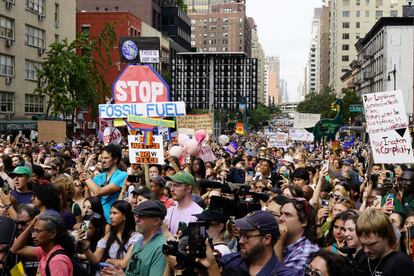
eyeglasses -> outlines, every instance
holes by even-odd
[[[39,229],[33,228],[31,231],[32,235],[35,234],[37,235],[42,232],[49,231],[46,229]]]
[[[29,220],[23,221],[15,221],[16,225],[20,225],[23,226],[27,225],[28,222],[30,222],[30,218]]]
[[[305,276],[323,276],[323,274],[318,270],[312,270],[312,268],[308,263],[305,267]]]
[[[255,237],[264,236],[261,234],[255,234],[249,235],[245,232],[240,232],[240,238],[242,238],[246,241],[248,242],[250,238]]]
[[[330,197],[335,201],[338,202],[349,202],[349,198],[339,195],[332,194]]]

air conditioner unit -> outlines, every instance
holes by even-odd
[[[44,17],[43,15],[39,14],[38,17],[38,21],[41,22],[43,21]]]
[[[10,77],[6,77],[5,80],[6,85],[10,85],[12,82],[12,78]]]
[[[39,56],[43,54],[44,54],[45,50],[44,48],[38,48],[38,54]]]
[[[11,39],[6,39],[5,44],[7,48],[10,48],[13,44],[13,40]]]

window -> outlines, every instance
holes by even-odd
[[[365,17],[369,17],[369,10],[366,10],[365,13]]]
[[[360,39],[360,34],[358,33],[356,33],[356,38],[357,40]]]
[[[349,17],[350,15],[350,11],[343,11],[343,17]]]
[[[342,55],[342,61],[347,62],[345,61],[349,61],[349,56],[348,55],[344,55],[343,57]]]
[[[26,25],[26,43],[27,45],[39,48],[44,48],[45,32],[42,30]]]
[[[376,13],[376,18],[379,18],[383,16],[383,11],[379,10],[377,10]]]
[[[41,69],[42,65],[41,63],[35,62],[28,60],[26,60],[25,63],[25,79],[29,80],[33,80],[37,81],[37,69]]]
[[[59,22],[59,4],[57,3],[55,3],[55,7],[54,20],[55,22]]]
[[[90,27],[89,25],[83,25],[81,28],[81,32],[89,37]]]
[[[396,10],[391,10],[390,12],[390,16],[393,17],[397,17],[398,15],[398,11]]]
[[[376,0],[376,6],[382,6],[383,4],[383,0]]]
[[[13,112],[13,98],[14,94],[13,93],[5,92],[0,92],[0,112],[7,112],[5,113]]]
[[[356,17],[360,17],[360,11],[358,11],[360,10],[356,11]]]
[[[14,27],[14,20],[1,16],[0,17],[0,37],[13,39]]]
[[[365,0],[367,6],[368,4],[369,6],[370,1],[369,0]]]
[[[342,35],[342,39],[349,39],[349,33],[343,33]]]
[[[356,0],[356,5],[359,6],[360,6],[360,0]]]
[[[25,97],[25,113],[44,113],[44,98],[43,96],[31,95],[26,94]]]
[[[14,66],[14,57],[0,54],[0,75],[5,76],[13,76]]]
[[[350,6],[350,0],[343,0],[343,6]]]
[[[343,22],[343,26],[341,27],[345,28],[349,28],[350,26],[349,22]]]
[[[349,50],[349,45],[347,44],[343,44],[342,46],[342,50],[347,51],[345,50]]]
[[[44,11],[45,5],[45,0],[26,0],[26,9],[37,14],[44,15],[45,13],[45,9]]]
[[[356,22],[356,28],[360,28],[360,22]]]

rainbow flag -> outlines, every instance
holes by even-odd
[[[145,131],[144,134],[144,144],[147,146],[152,146],[153,142],[152,144],[153,138],[153,132],[151,131]]]

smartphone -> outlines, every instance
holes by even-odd
[[[394,198],[392,197],[387,197],[386,201],[385,205],[386,203],[386,206],[394,206]]]
[[[196,221],[198,222],[191,222],[188,224],[189,234],[189,254],[191,257],[198,258],[204,258],[206,253],[206,251],[205,240],[207,236],[206,233],[206,226],[205,222],[201,221]]]
[[[89,227],[89,222],[91,221],[87,220],[83,220],[85,221],[82,221],[81,225],[81,229],[86,233],[87,232]]]
[[[115,266],[111,264],[103,262],[99,262],[98,265],[101,269],[107,267],[113,269],[115,269]]]
[[[328,207],[329,205],[329,201],[324,199],[323,200],[322,198],[321,203],[322,208]]]
[[[128,175],[127,180],[128,182],[133,183],[138,183],[139,181],[139,176],[135,175]]]

